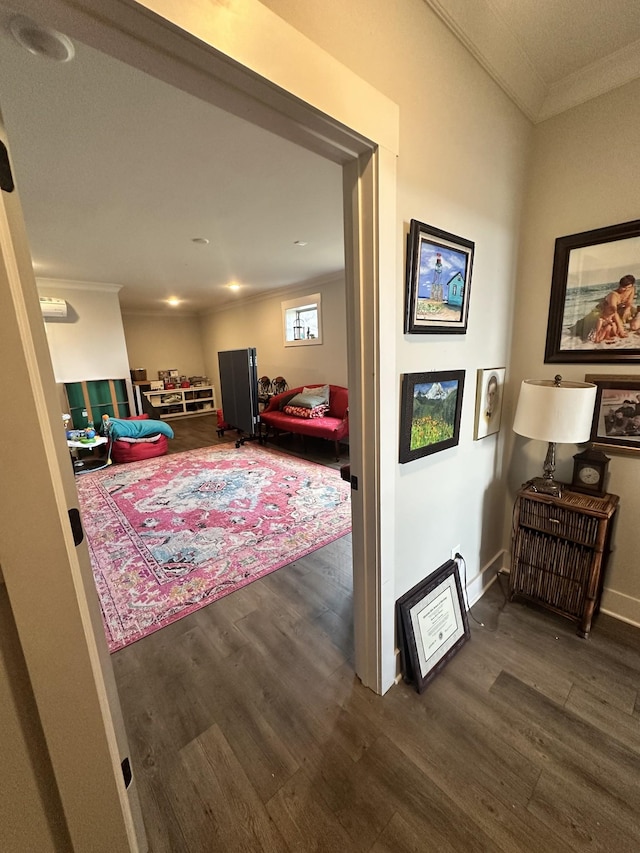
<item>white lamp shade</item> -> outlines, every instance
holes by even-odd
[[[581,443],[589,440],[597,390],[595,384],[565,381],[558,385],[552,380],[524,380],[521,385],[519,398],[513,428],[521,436],[548,442],[565,443]]]

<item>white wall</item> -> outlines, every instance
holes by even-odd
[[[195,315],[168,314],[164,315],[134,312],[124,312],[122,318],[130,369],[143,368],[147,370],[147,378],[151,380],[157,379],[158,371],[177,368],[180,375],[193,376],[201,376],[206,374],[204,362],[199,320]]]
[[[636,81],[540,124],[535,130],[535,144],[524,219],[511,366],[510,409],[522,378],[551,378],[558,372],[566,379],[584,380],[585,373],[620,374],[640,374],[637,364],[543,364],[555,238],[636,219],[639,215],[637,180],[633,180],[640,170],[640,148],[634,138],[634,128],[640,119],[640,81]],[[640,512],[640,493],[638,489],[639,459],[608,453],[611,457],[609,490],[622,498],[615,531],[614,548],[605,585],[602,608],[640,625],[640,570],[635,525]],[[540,443],[518,438],[513,441],[513,455],[510,471],[510,500],[520,484],[540,472],[545,449]],[[572,455],[582,449],[572,445],[558,447],[558,479],[571,480]],[[638,269],[631,272],[640,277],[640,262],[638,258]]]
[[[56,381],[60,383],[109,378],[129,378],[129,365],[118,297],[119,286],[107,284],[46,279],[36,279],[38,291],[41,296],[62,298],[67,302],[67,318],[60,320],[46,320],[45,328]]]
[[[459,544],[466,559],[470,578],[500,554],[505,542],[502,526],[506,502],[501,450],[506,432],[474,443],[473,434],[476,368],[507,365],[510,345],[517,242],[525,171],[532,127],[422,0],[389,3],[384,0],[334,0],[301,4],[293,0],[264,0],[264,4],[279,14],[400,106],[400,154],[398,162],[397,271],[395,280],[381,283],[396,292],[396,352],[381,352],[381,359],[396,359],[397,385],[383,389],[382,404],[399,408],[400,373],[452,369],[467,370],[459,447],[397,467],[395,506],[388,506],[381,495],[383,513],[395,513],[395,591],[397,597],[450,557],[450,547]],[[475,241],[476,251],[470,301],[469,329],[465,336],[406,336],[402,334],[405,240],[412,217]]]
[[[340,385],[347,385],[347,362],[344,277],[338,276],[325,281],[314,280],[303,287],[288,289],[284,292],[247,301],[202,316],[201,323],[204,354],[207,373],[213,380],[217,390],[216,399],[220,400],[219,387],[218,351],[256,346],[259,376],[266,375],[271,378],[280,375],[285,377],[290,387],[323,382]],[[321,293],[323,325],[323,344],[315,346],[285,347],[283,338],[281,302],[314,293]]]

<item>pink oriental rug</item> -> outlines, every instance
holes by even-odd
[[[113,467],[77,478],[77,487],[110,652],[114,652],[350,532],[351,526],[349,485],[341,479],[338,471],[245,443],[243,447],[216,446]]]

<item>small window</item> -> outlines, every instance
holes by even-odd
[[[314,294],[281,303],[283,318],[284,347],[293,346],[317,345],[322,343],[321,300],[321,294]]]

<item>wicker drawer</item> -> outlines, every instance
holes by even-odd
[[[599,518],[591,516],[546,502],[523,498],[520,505],[520,525],[546,532],[589,545],[595,545],[597,541]]]
[[[618,503],[617,495],[587,496],[566,492],[559,498],[539,494],[525,488],[517,496],[515,508],[510,585],[510,598],[521,597],[537,603],[578,622],[578,633],[586,638],[590,630],[592,617],[599,602],[611,536],[612,522]]]
[[[554,538],[522,527],[516,536],[512,569],[511,589],[513,593],[550,606],[566,615],[577,617],[582,611],[585,596],[594,556],[593,550],[567,540]]]

